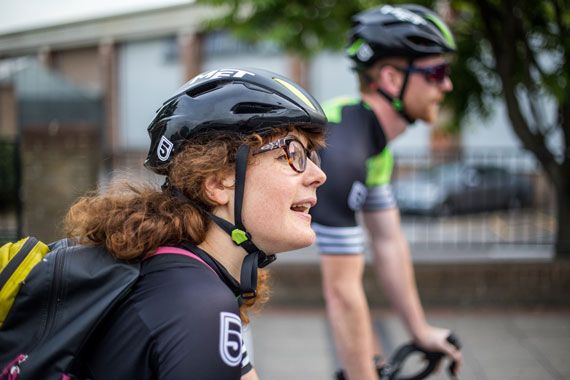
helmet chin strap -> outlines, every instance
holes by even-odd
[[[228,222],[212,214],[214,222],[230,235],[234,244],[238,245],[246,250],[247,254],[243,261],[240,276],[240,285],[243,299],[253,298],[256,296],[257,278],[257,269],[265,267],[277,259],[275,255],[268,255],[257,247],[251,239],[251,235],[247,232],[241,218],[244,194],[246,173],[249,151],[249,145],[243,144],[238,148],[236,160],[236,169],[235,190],[234,209],[235,227]]]
[[[179,189],[169,184],[168,178],[162,189],[169,189],[177,198],[190,203],[199,208],[208,215],[211,220],[215,223],[230,236],[235,245],[242,247],[247,253],[242,263],[240,278],[240,283],[241,297],[244,299],[251,299],[256,297],[257,279],[257,269],[265,267],[277,259],[274,255],[268,255],[258,248],[251,239],[251,235],[246,230],[242,221],[241,216],[245,186],[245,177],[248,159],[249,149],[248,145],[244,144],[239,147],[237,154],[236,162],[235,199],[234,207],[235,225],[226,220],[219,217],[208,211],[188,198]]]
[[[394,97],[388,94],[387,92],[380,88],[377,89],[377,93],[387,99],[395,111],[396,111],[410,124],[415,123],[416,119],[410,116],[405,109],[404,104],[404,94],[407,87],[410,72],[406,70],[403,83],[398,97]],[[412,58],[409,62],[410,67],[413,63],[413,59]]]

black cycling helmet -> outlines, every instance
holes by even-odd
[[[397,5],[399,6],[385,5],[381,6],[356,14],[353,18],[353,25],[349,37],[349,43],[346,50],[348,57],[354,61],[354,70],[361,73],[381,58],[398,57],[407,59],[409,66],[413,66],[413,61],[419,58],[454,52],[456,47],[452,33],[440,17],[432,11],[422,6],[413,4]],[[399,114],[410,123],[416,122],[407,112],[403,100],[410,72],[406,70],[400,93],[397,97],[391,95],[379,87],[376,91],[386,99]]]
[[[326,123],[326,117],[318,102],[306,91],[290,80],[282,76],[265,70],[248,68],[243,68],[213,70],[202,73],[190,80],[162,105],[148,128],[151,141],[145,166],[158,174],[168,174],[168,165],[186,141],[201,133],[215,131],[224,131],[237,134],[266,133],[277,127],[292,124],[309,129],[323,129]]]
[[[347,54],[355,63],[355,69],[359,71],[371,66],[378,59],[389,57],[401,57],[413,59],[456,51],[456,46],[452,33],[442,19],[434,12],[422,6],[410,4],[396,6],[384,5],[356,14],[353,18],[353,26],[350,33],[348,46],[346,50]]]
[[[207,71],[193,78],[183,86],[159,108],[155,117],[148,128],[151,141],[145,166],[158,174],[168,175],[168,165],[186,142],[197,136],[206,136],[211,132],[225,133],[240,136],[256,133],[263,135],[271,132],[276,128],[293,125],[306,130],[317,132],[324,130],[326,123],[326,117],[318,102],[301,87],[285,77],[265,70],[249,68],[234,68]],[[205,213],[222,229],[228,233],[235,244],[245,249],[248,253],[243,261],[238,292],[240,299],[256,297],[257,269],[265,266],[275,260],[275,255],[267,255],[254,244],[242,221],[241,215],[249,150],[249,146],[242,143],[237,152],[236,161],[235,199],[234,209],[235,225],[209,212],[191,200],[169,182],[168,177],[162,189],[184,201],[191,203]]]

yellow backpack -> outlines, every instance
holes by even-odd
[[[126,295],[139,277],[140,264],[116,261],[103,247],[78,245],[72,239],[64,239],[48,244],[43,243],[31,236],[17,242],[4,244],[0,249],[0,379],[6,378],[23,380],[72,378],[80,366],[82,349],[101,322]]]
[[[5,243],[0,249],[0,329],[8,314],[19,291],[21,285],[31,271],[44,257],[50,250],[46,244],[33,237],[28,237],[15,242]]]

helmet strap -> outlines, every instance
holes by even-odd
[[[262,268],[272,263],[276,259],[275,255],[267,255],[255,245],[251,239],[251,235],[246,230],[241,217],[245,187],[245,181],[249,152],[249,146],[243,143],[238,149],[236,159],[235,199],[234,204],[235,229],[231,231],[230,235],[235,244],[240,246],[245,249],[248,253],[244,259],[242,265],[240,277],[240,285],[243,299],[253,298],[256,296],[257,278],[257,269]]]
[[[236,156],[236,166],[235,189],[234,212],[235,223],[237,228],[245,231],[241,216],[245,187],[245,179],[248,159],[249,151],[249,146],[243,143],[238,149]]]
[[[404,102],[404,95],[407,88],[410,72],[405,70],[404,75],[404,79],[398,97],[394,97],[388,94],[387,92],[380,88],[377,89],[377,93],[387,99],[390,104],[394,110],[400,114],[409,124],[413,124],[416,120],[409,115],[405,109]],[[414,60],[411,58],[408,64],[411,66]]]
[[[191,200],[177,188],[171,185],[168,177],[162,187],[163,191],[168,190],[175,196],[182,201],[190,203],[203,212],[217,225],[230,236],[234,244],[243,248],[248,253],[243,261],[240,277],[240,283],[241,297],[244,299],[256,298],[257,278],[257,269],[265,267],[277,259],[274,255],[267,255],[255,245],[251,239],[251,235],[247,232],[242,222],[241,215],[245,185],[245,177],[248,159],[249,149],[249,145],[243,144],[238,149],[236,160],[235,201],[234,207],[235,225],[226,220],[221,218],[206,210],[199,204]]]

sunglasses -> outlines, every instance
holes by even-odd
[[[403,72],[414,73],[418,73],[423,74],[427,82],[441,84],[445,79],[449,77],[450,73],[450,67],[449,63],[444,63],[436,65],[425,67],[419,67],[411,65],[405,68],[396,68]]]
[[[306,170],[307,162],[307,158],[320,168],[320,158],[314,150],[309,151],[299,140],[292,136],[288,136],[261,146],[260,148],[253,152],[253,155],[263,153],[277,149],[282,148],[284,149],[288,163],[295,172],[302,173]]]

